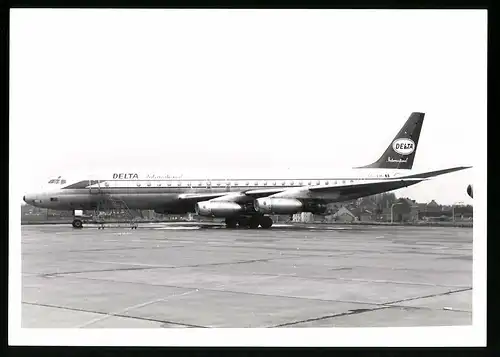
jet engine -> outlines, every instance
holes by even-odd
[[[467,187],[467,193],[472,199],[473,197],[473,185],[471,184],[470,183]]]
[[[254,201],[254,207],[257,212],[271,214],[292,214],[300,212],[303,208],[303,204],[299,200],[295,199],[285,198],[269,198],[259,198]]]
[[[243,207],[235,202],[215,201],[205,201],[201,202],[198,202],[195,206],[196,213],[201,216],[220,217],[228,217],[236,215],[242,211]]]

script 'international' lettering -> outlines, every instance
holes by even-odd
[[[183,175],[162,175],[148,174],[146,177],[146,179],[155,179],[159,180],[164,179],[178,179],[182,178]]]
[[[138,179],[138,174],[136,173],[114,173],[113,175],[113,179]]]
[[[406,163],[408,159],[409,158],[403,159],[394,159],[390,157],[388,157],[387,162],[398,163]]]

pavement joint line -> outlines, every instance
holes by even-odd
[[[189,295],[193,293],[198,291],[198,288],[190,291],[179,294],[175,294],[168,296],[164,298],[155,299],[147,302],[134,305],[120,310],[116,312],[108,313],[107,312],[105,316],[91,320],[83,324],[76,326],[76,328],[81,328],[86,327],[114,316],[121,315],[126,312],[162,301],[168,301],[169,299],[181,296]]]
[[[81,262],[106,264],[129,265],[137,265],[145,267],[116,268],[112,269],[101,269],[81,271],[66,272],[46,273],[43,274],[29,273],[44,277],[60,276],[64,275],[88,273],[98,272],[121,271],[137,270],[162,269],[172,269],[208,266],[230,265],[235,264],[242,264],[256,262],[265,262],[281,258],[268,258],[252,260],[221,263],[212,263],[204,265],[178,266],[159,266],[136,263],[127,263],[103,261],[75,260]],[[329,277],[312,277],[300,276],[292,274],[272,274],[259,273],[251,275],[276,276],[314,280],[335,280],[384,284],[414,285],[421,286],[441,287],[460,288],[467,289],[468,287],[457,285],[449,285],[401,281],[379,280],[373,280],[357,278]]]
[[[174,266],[157,265],[140,263],[132,262],[134,263],[120,262],[107,261],[91,260],[77,260],[79,259],[73,261],[77,262],[88,263],[107,264],[124,265],[128,265],[132,266],[134,265],[147,267],[156,268],[171,268]]]
[[[277,274],[263,273],[254,273],[251,275],[260,275],[265,276],[269,275],[276,276],[298,278],[312,280],[337,280],[359,282],[357,281],[372,283],[386,283],[391,284],[410,285],[427,286],[436,287],[459,288],[469,288],[464,286],[458,285],[452,285],[432,284],[428,283],[408,282],[399,281],[379,280],[372,280],[356,278],[329,277],[311,277],[300,275],[296,275],[292,273]]]
[[[289,299],[310,300],[328,302],[337,302],[354,304],[369,305],[373,305],[382,306],[384,303],[380,303],[361,301],[344,300],[332,299],[324,299],[320,298],[304,297],[281,295],[264,294],[260,293],[245,292],[229,290],[221,290],[215,289],[220,286],[216,286],[212,288],[208,288],[198,287],[195,289],[214,292],[219,293],[227,293],[256,296],[269,297],[285,298]],[[150,286],[156,286],[173,288],[182,289],[194,289],[191,287],[184,287],[175,285],[161,284],[157,284],[140,282],[126,281],[122,281],[111,279],[99,278],[79,277],[75,276],[74,278],[87,280],[118,283],[129,284],[145,285]]]
[[[258,259],[242,261],[228,262],[213,263],[193,265],[179,266],[158,266],[150,265],[143,267],[116,268],[110,269],[100,269],[80,271],[60,272],[45,273],[36,275],[43,277],[63,276],[64,275],[79,274],[97,272],[122,271],[142,270],[157,269],[172,269],[197,267],[212,266],[226,265],[239,264],[243,264],[264,261],[268,261],[274,258],[267,258],[265,259]],[[134,265],[130,263],[118,263],[108,262],[109,264]],[[97,262],[100,263],[105,263],[103,262]]]
[[[104,269],[90,270],[82,271],[60,272],[38,274],[39,277],[53,277],[69,275],[74,274],[91,273],[100,272],[121,271],[126,271],[143,270],[150,269],[152,268],[144,267],[132,267],[130,268],[124,268]]]
[[[350,315],[354,315],[369,312],[387,309],[391,308],[389,306],[385,307],[386,306],[382,307],[378,307],[369,309],[365,309],[349,310],[349,311],[336,314],[322,316],[317,318],[313,318],[285,323],[280,324],[272,326],[270,326],[276,328],[294,325],[302,323],[312,322],[317,321],[344,316]]]
[[[143,247],[126,247],[106,248],[87,249],[75,250],[68,250],[65,252],[70,253],[79,253],[92,252],[107,251],[126,250],[145,249],[145,247],[141,246]],[[53,252],[56,253],[61,253],[59,252]]]
[[[157,322],[164,324],[180,325],[182,326],[198,328],[204,328],[204,326],[188,324],[183,323],[157,319],[127,315],[116,314],[115,317],[121,317],[133,319]],[[53,308],[65,310],[92,313],[102,315],[108,315],[108,313],[97,311],[69,307],[53,305],[40,303],[26,302],[21,302],[24,304],[38,306]]]
[[[464,288],[445,292],[443,293],[439,293],[421,296],[404,299],[381,303],[381,305],[390,305],[408,301],[410,301],[427,298],[440,296],[449,295],[460,292],[472,290],[472,287],[467,287],[469,288]]]
[[[217,292],[222,292],[240,294],[275,297],[289,298],[296,299],[315,300],[329,302],[339,302],[363,304],[374,305],[380,305],[380,306],[397,304],[397,303],[438,296],[464,291],[470,290],[473,288],[464,288],[457,290],[441,293],[409,298],[405,299],[379,303],[375,302],[367,302],[346,300],[326,299],[306,297],[302,297],[279,295],[266,294],[228,290],[218,290],[219,286],[215,286],[212,288],[203,288],[199,287],[196,289]],[[142,282],[124,281],[111,279],[99,278],[79,277],[75,276],[73,278],[97,281],[107,281],[116,283],[135,284],[153,286],[157,286],[170,287],[182,289],[192,289],[192,287],[188,287],[175,285],[146,283]],[[282,277],[282,275],[271,276],[274,277]],[[294,277],[293,275],[287,275],[287,277]],[[262,274],[252,274],[255,275],[264,275]],[[236,285],[239,283],[232,283]],[[65,277],[62,274],[61,277]]]

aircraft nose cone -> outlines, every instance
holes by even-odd
[[[32,194],[31,194],[28,193],[23,196],[23,201],[27,203],[28,204],[29,204],[33,205],[35,202],[35,196]]]

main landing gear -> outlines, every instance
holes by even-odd
[[[271,218],[267,216],[260,216],[254,215],[256,216],[244,217],[246,216],[238,217],[225,218],[226,227],[229,228],[238,228],[236,227],[245,228],[256,229],[260,226],[262,228],[267,229],[272,226],[273,222]]]
[[[73,228],[75,228],[79,229],[83,228],[83,224],[82,220],[78,219],[74,219],[72,223]]]

